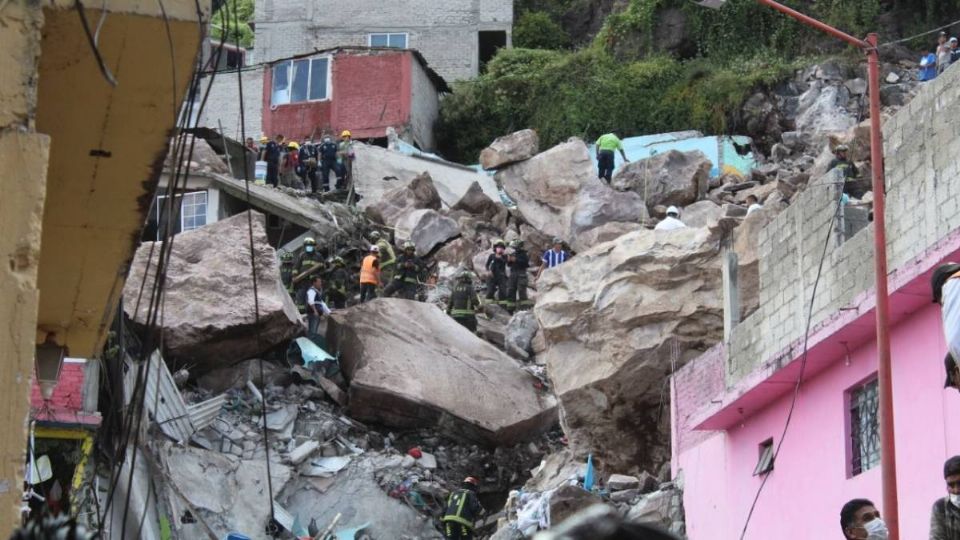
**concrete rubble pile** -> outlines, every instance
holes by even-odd
[[[302,329],[296,307],[282,286],[276,254],[267,241],[264,215],[253,212],[253,241],[259,292],[259,327],[254,307],[250,261],[248,221],[247,214],[239,214],[207,226],[177,235],[166,271],[163,318],[157,321],[163,326],[165,357],[181,359],[206,369],[253,357],[296,336]],[[124,291],[124,308],[128,317],[138,325],[145,325],[160,252],[160,243],[146,242],[139,247],[134,257]]]

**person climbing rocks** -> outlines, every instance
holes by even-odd
[[[330,185],[330,173],[332,172],[337,179],[340,175],[337,162],[338,146],[330,135],[324,135],[322,144],[319,145],[318,153],[320,162],[320,180],[323,192],[331,191],[336,187]]]
[[[317,245],[315,239],[311,237],[306,237],[303,243],[304,245],[303,250],[294,266],[294,271],[293,286],[297,292],[296,297],[296,302],[301,313],[307,313],[306,293],[309,286],[310,280],[313,276],[321,276],[325,268],[325,255],[317,249]]]
[[[442,520],[444,537],[449,540],[472,540],[474,536],[475,521],[484,511],[476,493],[480,483],[475,477],[467,477],[463,482],[461,488],[451,493],[448,499]]]
[[[423,262],[415,254],[416,245],[412,242],[408,241],[403,244],[403,251],[397,258],[396,267],[392,281],[384,288],[384,296],[389,297],[399,293],[399,297],[404,299],[413,300],[416,298],[418,286],[420,282],[424,268]]]
[[[564,248],[564,241],[557,236],[553,241],[552,249],[545,251],[541,258],[541,264],[539,268],[535,280],[539,279],[544,270],[555,267],[565,262],[570,258],[570,254]]]
[[[346,307],[348,274],[346,270],[344,258],[337,256],[332,260],[332,267],[329,273],[328,280],[328,287],[326,288],[327,300],[335,309],[342,309]]]
[[[611,182],[615,166],[615,151],[619,151],[625,162],[629,162],[623,147],[622,142],[615,133],[608,133],[599,137],[596,142],[596,155],[598,163],[598,177],[602,180],[606,180],[607,184]]]
[[[509,311],[530,309],[531,305],[527,297],[528,274],[529,264],[529,255],[525,249],[523,240],[518,238],[511,241],[507,259],[508,273],[507,307]]]
[[[665,218],[656,225],[655,230],[658,231],[667,231],[686,228],[685,223],[679,219],[680,215],[679,209],[675,206],[670,206],[667,210]]]
[[[355,156],[353,147],[352,134],[348,129],[341,132],[341,140],[338,147],[337,157],[340,173],[337,184],[337,189],[345,189],[352,180],[353,163]]]
[[[294,273],[294,258],[292,253],[286,251],[282,251],[280,257],[281,264],[280,267],[280,272],[281,280],[287,292],[292,296],[294,291],[293,281]]]
[[[505,252],[506,247],[503,239],[496,239],[493,244],[493,252],[488,256],[485,267],[489,274],[487,281],[486,294],[487,300],[496,300],[502,305],[506,305],[507,301],[507,256]]]
[[[308,327],[308,337],[312,339],[318,335],[317,332],[321,318],[325,315],[329,315],[331,312],[323,299],[322,279],[319,275],[315,275],[307,291],[306,295]]]
[[[396,257],[392,244],[378,231],[374,230],[370,235],[370,239],[372,243],[378,246],[380,253],[380,263],[381,281],[384,283],[391,283],[396,262]]]
[[[447,314],[460,324],[476,334],[477,328],[476,310],[481,304],[480,299],[473,286],[473,273],[469,271],[465,270],[457,275],[456,283],[452,292],[447,308]]]
[[[268,141],[263,147],[261,153],[260,160],[267,162],[266,183],[274,187],[278,187],[279,183],[281,158],[283,153],[283,146],[284,136],[278,133],[274,141]]]
[[[362,304],[377,297],[376,291],[380,284],[379,255],[379,249],[375,244],[369,248],[369,254],[362,260],[360,275],[360,303]]]

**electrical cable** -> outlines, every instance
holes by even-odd
[[[251,273],[254,299],[254,317],[258,350],[262,348],[262,332],[259,314],[259,303],[258,282],[253,235],[253,206],[251,201],[249,161],[244,155],[243,164],[245,193],[247,205],[247,218]],[[270,516],[266,532],[275,538],[278,533],[274,508],[274,491],[272,481],[269,438],[266,414],[267,396],[262,354],[258,361],[261,388],[260,391],[263,398],[261,405],[262,434],[265,451],[265,459]],[[237,71],[241,140],[246,141],[244,111],[245,107],[243,89],[243,73],[238,69]],[[224,4],[225,14],[225,19],[232,10],[236,34],[237,42],[240,42],[239,21],[236,5],[231,11],[228,6],[231,0],[227,0]],[[227,34],[226,28],[223,33]]]
[[[838,198],[834,214],[827,229],[827,233],[818,266],[816,277],[813,284],[805,327],[804,339],[800,367],[783,430],[772,457],[772,463],[775,463],[789,429],[797,403],[807,363],[810,332],[816,295],[831,238],[834,233],[833,225],[839,217],[843,204],[843,197],[841,193]],[[761,494],[771,474],[769,472],[763,475],[763,479],[753,500],[740,536],[740,540],[744,540],[750,523]]]
[[[957,20],[945,25],[905,38],[880,44],[877,49],[902,43],[944,30],[956,25],[960,24],[960,20]]]
[[[106,66],[95,39],[86,16],[84,6],[80,0],[74,0],[74,6],[78,14],[84,31],[101,73],[107,82],[112,86],[116,86],[117,82],[110,70]]]

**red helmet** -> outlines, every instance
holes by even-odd
[[[476,478],[471,476],[466,478],[462,481],[466,484],[470,484],[475,486],[479,486],[479,480]]]

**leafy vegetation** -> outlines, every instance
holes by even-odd
[[[514,46],[521,48],[538,49],[562,49],[570,46],[570,38],[566,31],[545,12],[531,11],[522,14],[514,25],[513,38]]]
[[[249,25],[253,18],[254,12],[254,0],[227,0],[222,7],[213,14],[211,22],[211,36],[217,40],[221,40],[225,29],[227,32],[226,41],[247,48],[253,46],[254,34]]]

